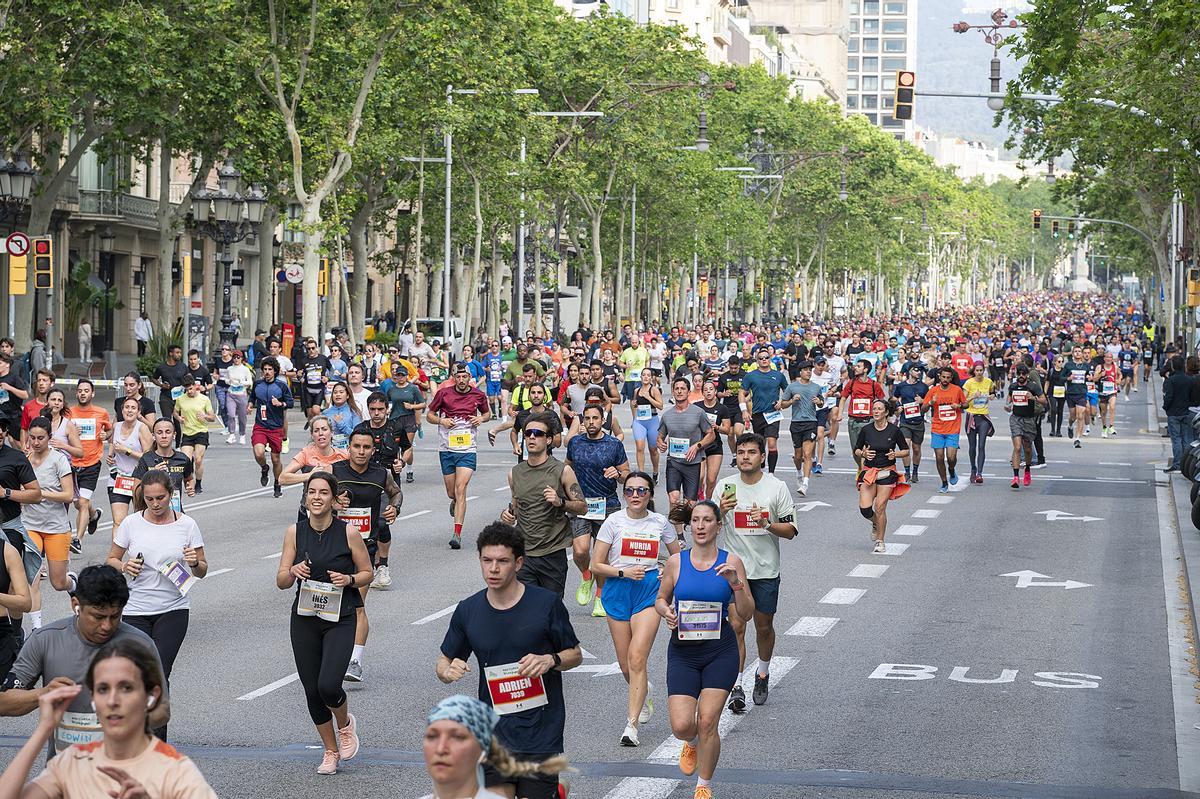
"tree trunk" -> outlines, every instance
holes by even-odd
[[[279,213],[278,208],[272,203],[267,204],[258,233],[258,238],[260,249],[258,283],[258,302],[256,312],[256,329],[269,330],[274,321],[276,282],[275,272],[277,265],[274,261],[273,246],[274,231],[278,223]]]
[[[321,224],[321,196],[312,193],[302,205],[301,219],[305,233],[304,254],[303,258],[304,274],[302,285],[302,312],[301,335],[306,338],[320,339],[320,300],[317,290],[318,277],[324,233]]]
[[[603,208],[602,203],[591,216],[591,245],[593,250],[592,265],[593,271],[591,285],[590,308],[589,315],[591,323],[597,327],[602,324],[603,255],[601,245],[601,227]]]
[[[621,213],[619,226],[618,239],[617,267],[613,297],[611,326],[615,330],[619,330],[621,326],[621,312],[624,302],[625,260],[625,236],[626,228],[625,209],[627,203],[623,202],[621,208]],[[632,326],[633,320],[631,316],[630,321]]]
[[[541,264],[542,256],[540,237],[540,229],[536,221],[532,227],[533,253],[534,310],[531,316],[531,327],[539,333],[547,328],[542,306],[543,301]]]
[[[347,326],[351,329],[352,342],[356,342],[364,335],[368,288],[369,241],[372,231],[371,221],[375,212],[378,199],[378,191],[374,186],[373,181],[368,181],[365,190],[365,197],[362,204],[351,218],[348,232],[354,269],[353,287],[349,297],[349,318]]]

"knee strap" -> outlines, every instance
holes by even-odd
[[[860,513],[865,519],[871,520],[875,515],[875,511],[873,506],[866,507],[859,507]]]

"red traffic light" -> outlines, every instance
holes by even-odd
[[[33,245],[35,255],[49,255],[51,250],[51,243],[49,239],[45,238],[39,238],[34,240]]]
[[[897,85],[903,87],[911,87],[915,86],[915,71],[909,71],[901,70],[897,72]]]

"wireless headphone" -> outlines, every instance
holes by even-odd
[[[152,695],[147,698],[147,709],[151,709],[155,706],[156,702],[156,697]]]

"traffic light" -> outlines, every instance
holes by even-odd
[[[913,115],[916,77],[914,71],[900,70],[896,72],[896,84],[894,96],[894,105],[893,116],[895,120],[913,120]]]
[[[1187,271],[1187,303],[1189,307],[1200,307],[1200,268],[1189,268]]]
[[[318,274],[318,283],[317,287],[318,295],[323,297],[328,295],[329,287],[329,259],[324,257],[320,259],[320,266]]]
[[[1058,220],[1052,220],[1052,238],[1059,238],[1059,232],[1060,224]]]
[[[1032,221],[1033,229],[1037,230],[1041,229],[1041,223],[1042,213],[1041,209],[1034,209],[1032,213]]]
[[[49,290],[53,288],[53,246],[51,237],[37,237],[32,240],[32,246],[34,257],[34,287],[38,290]]]
[[[1068,231],[1068,239],[1074,239],[1075,237],[1076,225],[1074,221],[1069,221],[1067,229]]]
[[[15,256],[9,254],[8,263],[8,276],[9,280],[8,289],[9,294],[13,296],[27,295],[27,255]]]

